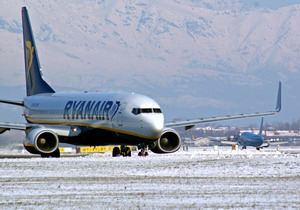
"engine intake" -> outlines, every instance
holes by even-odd
[[[173,129],[167,128],[166,130],[165,128],[161,136],[156,142],[151,145],[150,146],[150,150],[155,153],[171,153],[175,152],[180,148],[181,144],[181,139],[178,133]]]
[[[37,154],[50,154],[56,151],[59,145],[59,141],[58,137],[53,131],[36,128],[32,130],[26,135],[26,139],[24,143],[25,147],[30,153]]]
[[[59,141],[57,136],[54,133],[47,131],[39,134],[36,138],[35,142],[35,146],[37,150],[43,153],[51,153],[53,152],[57,149]]]

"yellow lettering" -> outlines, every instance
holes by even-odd
[[[33,54],[34,50],[34,46],[31,45],[33,44],[29,41],[26,41],[26,60],[27,58],[26,63],[28,72],[27,73],[27,78],[28,78],[31,66],[32,66]]]

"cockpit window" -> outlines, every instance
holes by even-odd
[[[152,113],[153,112],[151,108],[143,108],[142,110],[141,108],[141,113]]]
[[[141,113],[141,109],[137,108],[133,108],[132,113],[136,115],[140,114]]]
[[[153,109],[154,113],[162,113],[161,109],[157,108],[155,108]]]
[[[152,108],[154,109],[150,108],[133,108],[132,111],[133,114],[136,115],[140,114],[141,113],[162,113],[161,109],[157,108]]]

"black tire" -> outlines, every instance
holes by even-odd
[[[140,151],[138,154],[138,156],[140,156],[144,157],[148,156],[148,152],[146,151]]]
[[[49,154],[41,154],[41,157],[44,158],[49,158]]]
[[[112,154],[113,157],[117,157],[120,156],[120,151],[119,147],[114,147]]]
[[[125,155],[124,156],[132,157],[131,156],[131,151],[129,147],[126,147],[125,150]]]
[[[61,157],[60,156],[60,152],[58,147],[57,150],[55,152],[51,153],[51,156],[57,158]]]

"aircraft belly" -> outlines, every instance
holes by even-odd
[[[121,133],[119,132],[96,128],[86,128],[84,132],[78,136],[74,137],[59,137],[61,143],[67,143],[77,145],[90,145],[94,146],[101,145],[137,145],[143,143],[151,143],[157,140],[148,139],[128,134]]]

